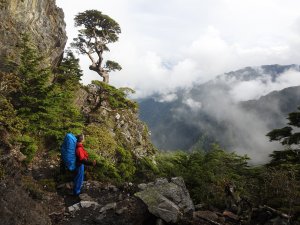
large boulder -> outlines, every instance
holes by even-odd
[[[143,201],[148,207],[149,212],[168,223],[178,223],[183,216],[194,211],[194,206],[184,182],[181,177],[177,177],[172,179],[169,183],[167,179],[162,178],[158,179],[153,183],[144,184],[140,184],[139,188],[143,190],[134,194]]]
[[[0,70],[6,70],[5,65],[3,65],[4,59],[8,58],[18,63],[20,51],[18,47],[20,43],[21,34],[25,32],[29,34],[33,42],[46,59],[47,63],[53,66],[57,65],[60,61],[67,39],[65,28],[64,15],[62,9],[58,8],[55,3],[55,0],[1,0],[0,3]]]

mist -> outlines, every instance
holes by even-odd
[[[204,84],[195,85],[191,88],[167,94],[163,94],[157,101],[169,104],[171,114],[167,115],[172,118],[172,123],[162,125],[156,128],[155,132],[161,136],[169,132],[177,132],[173,130],[181,128],[173,124],[184,124],[189,126],[196,133],[210,137],[214,137],[214,141],[218,143],[228,151],[233,151],[241,155],[247,155],[251,158],[251,162],[257,164],[264,163],[269,160],[269,155],[272,151],[283,149],[279,142],[270,142],[266,134],[272,130],[286,125],[286,120],[287,112],[282,112],[282,99],[272,98],[272,101],[264,100],[264,96],[274,91],[278,91],[293,86],[300,86],[300,74],[298,66],[290,66],[290,68],[279,74],[264,74],[261,67],[242,70],[237,72],[244,74],[239,76],[230,76],[225,74],[214,79]],[[182,136],[182,142],[186,141],[184,136],[178,131],[172,138],[163,137],[169,141],[179,143]],[[256,99],[263,103],[263,110],[258,110],[252,106]],[[258,71],[261,75],[253,76],[249,80],[249,75],[254,71]],[[295,99],[295,108],[300,102]],[[189,149],[193,149],[192,145]]]

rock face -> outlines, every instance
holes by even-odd
[[[19,51],[18,46],[20,42],[21,34],[27,32],[34,43],[46,58],[47,62],[54,66],[60,61],[67,39],[65,28],[64,15],[62,10],[55,5],[55,0],[0,0],[0,68],[1,70],[5,69],[2,60],[8,58],[18,63],[19,55],[18,57]]]
[[[157,179],[155,183],[141,184],[140,183],[139,188],[143,190],[134,195],[138,197],[148,206],[148,209],[152,214],[168,223],[177,223],[185,214],[190,213],[194,211],[194,206],[184,182],[182,178],[177,177],[172,179],[170,183],[167,179]]]
[[[76,105],[80,108],[82,112],[85,116],[88,124],[104,128],[112,139],[118,140],[124,146],[131,151],[131,152],[135,157],[140,158],[147,156],[151,156],[156,152],[150,140],[149,133],[146,126],[138,117],[137,109],[131,105],[134,102],[128,103],[131,106],[118,107],[114,107],[111,100],[118,101],[116,97],[111,94],[118,89],[112,91],[108,91],[106,85],[102,83],[96,84],[89,84],[86,89],[81,89],[77,95]],[[112,154],[104,155],[105,151],[101,151],[102,156],[109,158]],[[123,99],[120,102],[128,100],[124,99]]]

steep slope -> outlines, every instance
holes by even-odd
[[[4,73],[0,80],[1,87],[0,100],[0,134],[1,138],[0,145],[0,200],[1,224],[42,224],[55,224],[55,216],[63,216],[66,205],[65,200],[56,189],[58,183],[70,179],[60,172],[60,152],[58,138],[53,144],[53,136],[41,135],[41,129],[36,133],[25,130],[22,124],[27,123],[25,115],[21,120],[17,114],[17,106],[12,104],[16,95],[5,92],[7,77],[10,86],[7,90],[17,91],[21,96],[22,92],[19,86],[17,75],[13,73]],[[56,126],[57,130],[63,130],[66,124],[73,123],[76,128],[82,127],[87,137],[86,149],[91,150],[90,156],[102,164],[87,173],[88,178],[124,181],[125,180],[133,179],[140,159],[146,157],[151,157],[155,151],[149,139],[146,127],[138,118],[135,104],[125,98],[125,94],[110,86],[93,85],[79,88],[80,84],[75,82],[73,77],[78,75],[64,73],[62,80],[71,80],[66,87],[61,87],[57,84],[49,84],[48,80],[41,80],[38,84],[53,94],[47,96],[48,104],[64,98],[65,105],[56,105],[56,116],[46,122],[46,127]],[[1,0],[0,5],[0,72],[11,71],[5,62],[8,60],[18,65],[20,61],[20,44],[22,33],[26,32],[30,37],[32,43],[46,60],[46,65],[34,65],[38,67],[46,67],[50,65],[54,68],[60,63],[66,41],[65,23],[63,19],[63,12],[55,4],[55,0]],[[82,118],[79,124],[74,124],[79,120],[71,117],[77,113],[72,102],[73,96],[69,88],[74,89],[79,89],[76,105],[79,109],[78,117]],[[67,120],[54,124],[58,114]],[[36,111],[29,109],[28,116],[33,116]],[[39,70],[35,70],[34,75],[40,75]],[[52,112],[44,108],[44,114]],[[34,90],[34,86],[26,87]],[[43,117],[39,117],[38,121],[42,121]],[[35,96],[37,100],[42,96]],[[17,87],[13,90],[9,88],[11,87]],[[59,92],[63,89],[67,92]],[[61,97],[65,94],[69,97]]]

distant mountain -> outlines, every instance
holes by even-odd
[[[242,81],[246,81],[253,80],[257,78],[265,77],[269,77],[274,81],[282,74],[287,71],[292,70],[296,71],[300,71],[300,65],[293,64],[291,65],[280,65],[276,64],[272,65],[265,65],[258,67],[247,67],[239,70],[226,73],[217,77],[220,78],[225,77],[226,79],[231,78],[235,78]]]
[[[287,120],[286,118],[289,113],[295,111],[300,105],[300,86],[294,86],[296,87],[291,87],[278,91],[274,91],[267,95],[262,97],[257,100],[251,100],[239,103],[243,108],[248,111],[256,114],[260,116],[264,120],[268,127],[277,128],[286,125]]]
[[[174,150],[179,149],[186,150],[190,150],[196,147],[201,148],[208,149],[211,143],[219,143],[222,147],[242,153],[246,153],[252,156],[260,149],[267,149],[264,151],[269,151],[277,145],[269,143],[265,135],[268,131],[285,125],[285,118],[289,112],[294,111],[300,104],[300,79],[297,87],[291,87],[293,78],[289,84],[289,78],[300,76],[300,69],[299,65],[289,65],[285,66],[275,65],[268,65],[259,67],[249,67],[239,70],[221,75],[206,83],[194,85],[191,89],[187,90],[180,89],[168,95],[172,95],[172,100],[166,101],[166,95],[158,95],[140,100],[140,118],[147,123],[151,132],[153,142],[158,148],[168,150]],[[281,89],[278,91],[272,91],[275,89]]]

